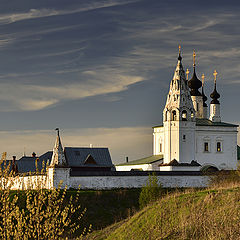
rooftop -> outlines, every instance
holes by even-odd
[[[222,122],[212,122],[211,120],[207,119],[202,119],[196,118],[196,126],[216,126],[231,127],[238,127],[238,125],[228,123]]]
[[[158,161],[163,159],[163,155],[154,155],[147,157],[131,161],[115,165],[117,166],[132,165],[146,164],[150,164]]]
[[[196,126],[215,126],[230,127],[237,127],[239,126],[234,124],[222,122],[212,122],[212,121],[208,119],[204,119],[196,118]],[[152,128],[156,128],[163,127],[163,124],[155,126]]]

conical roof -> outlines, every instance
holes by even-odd
[[[67,162],[65,156],[61,142],[59,131],[58,127],[57,129],[56,127],[57,133],[57,135],[55,143],[53,150],[53,153],[51,161],[50,166],[67,166]]]

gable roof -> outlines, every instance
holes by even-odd
[[[148,164],[150,164],[158,161],[163,159],[163,155],[162,154],[160,155],[154,155],[147,157],[131,161],[115,165],[117,166],[132,165]]]
[[[108,148],[87,148],[69,147],[65,147],[65,155],[67,159],[68,165],[71,167],[90,166],[94,167],[93,166],[93,164],[85,162],[88,156],[91,155],[91,157],[95,160],[96,164],[96,166],[105,166],[109,167],[113,166],[110,154]]]
[[[92,157],[90,153],[85,160],[84,164],[86,165],[87,164],[97,164],[93,157]]]
[[[38,170],[41,171],[44,163],[45,167],[44,168],[46,167],[46,164],[50,164],[50,162],[52,155],[52,151],[49,151],[45,153],[38,157],[32,157],[24,156],[18,160],[16,160],[17,166],[18,166],[18,170],[20,173],[29,172],[35,172],[36,170],[36,161],[38,158],[37,164]]]
[[[65,147],[64,151],[69,167],[111,167],[113,166],[110,154],[108,148],[79,148]],[[38,157],[31,157],[25,156],[16,161],[18,168],[19,173],[30,172],[35,172],[36,170],[36,160],[38,159],[37,163],[38,169],[40,172],[42,169],[43,163],[49,165],[52,157],[53,151],[49,151],[45,153]]]

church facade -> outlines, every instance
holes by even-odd
[[[193,77],[188,81],[188,70],[185,72],[183,67],[181,53],[179,47],[179,54],[177,64],[173,78],[170,83],[169,92],[167,96],[165,107],[163,111],[163,125],[153,127],[153,155],[163,155],[162,164],[159,165],[161,171],[177,170],[184,167],[185,170],[196,170],[196,166],[201,170],[219,170],[226,169],[224,170],[236,169],[238,164],[237,155],[237,129],[238,125],[227,123],[221,121],[220,106],[220,95],[217,91],[217,73],[215,69],[214,74],[214,89],[210,96],[211,98],[210,106],[207,105],[207,98],[204,92],[204,75],[202,75],[202,81],[199,80],[196,73],[196,66],[195,61],[196,53],[193,54]]]

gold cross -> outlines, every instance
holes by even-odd
[[[194,49],[193,54],[193,66],[195,66],[195,60],[196,54]]]
[[[181,53],[181,45],[179,45],[179,56]]]
[[[215,69],[213,74],[214,76],[214,81],[216,85],[216,81],[217,75],[218,74],[216,70]]]
[[[203,73],[202,76],[202,88],[204,85],[205,75]]]
[[[188,80],[189,69],[186,70],[187,80]]]

